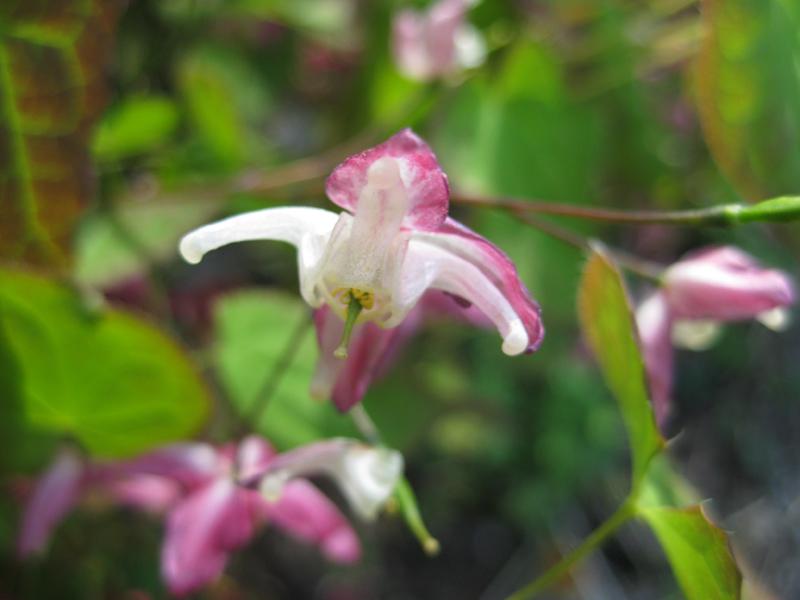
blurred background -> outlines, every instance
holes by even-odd
[[[74,439],[98,457],[126,456],[180,437],[230,440],[237,416],[246,416],[289,346],[301,344],[279,379],[256,429],[284,449],[332,435],[358,435],[348,418],[307,396],[317,352],[311,329],[296,335],[308,312],[298,295],[294,250],[278,243],[246,243],[221,249],[196,267],[181,263],[175,249],[179,236],[199,224],[242,211],[289,203],[330,207],[323,194],[323,179],[337,162],[409,125],[433,146],[456,191],[620,208],[674,209],[765,198],[800,190],[800,6],[792,0],[482,0],[467,15],[488,46],[485,64],[429,84],[404,79],[393,62],[390,44],[391,17],[397,10],[429,3],[352,0],[133,0],[123,6],[102,0],[5,1],[0,9],[0,93],[5,100],[0,135],[0,245],[9,261],[36,265],[69,281],[82,300],[76,307],[24,279],[2,278],[6,300],[24,307],[26,325],[54,340],[16,358],[0,340],[2,471],[0,598],[164,599],[158,572],[160,521],[92,501],[60,526],[45,557],[21,563],[13,552],[22,499],[59,444]],[[507,250],[542,307],[548,336],[537,354],[509,359],[500,352],[496,334],[445,321],[426,327],[364,401],[387,443],[402,451],[426,522],[443,547],[439,557],[428,558],[399,518],[384,515],[376,525],[359,527],[366,555],[356,567],[331,567],[315,551],[268,527],[247,550],[236,553],[223,579],[197,598],[501,599],[553,563],[613,511],[627,493],[628,457],[622,420],[579,336],[574,298],[584,258],[580,252],[498,211],[454,204],[450,212]],[[800,410],[800,325],[778,335],[755,322],[725,327],[722,337],[704,352],[679,351],[670,456],[730,535],[742,568],[757,586],[751,598],[800,598]],[[646,528],[630,524],[544,598],[650,600],[681,597],[662,552]],[[563,225],[664,265],[704,243],[733,243],[797,277],[798,225],[707,230],[608,226],[562,221]],[[74,314],[90,320],[110,306],[135,315],[136,322],[120,322],[115,341],[144,365],[147,377],[114,365],[113,349],[78,367],[70,362],[84,351]],[[18,233],[33,205],[50,241]],[[142,324],[175,341],[167,348],[145,346]],[[635,299],[648,292],[647,282],[628,280]],[[21,370],[39,403],[25,404]],[[27,164],[13,151],[17,142],[28,144]],[[124,421],[125,411],[141,411],[136,422]]]

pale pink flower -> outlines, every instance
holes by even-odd
[[[201,443],[175,444],[127,462],[89,464],[70,451],[60,453],[48,471],[42,476],[25,511],[19,542],[19,553],[24,556],[43,550],[54,528],[87,491],[101,492],[121,503],[147,510],[166,513],[166,529],[161,558],[162,574],[171,592],[180,595],[194,591],[213,581],[222,573],[230,553],[246,545],[263,523],[271,523],[299,539],[317,545],[330,560],[346,563],[358,560],[361,546],[353,529],[335,505],[302,476],[325,473],[336,481],[358,514],[372,518],[390,496],[402,470],[402,460],[398,453],[382,448],[374,449],[350,440],[333,440],[316,444],[284,454],[276,454],[266,441],[252,435],[238,444],[217,448]]]
[[[786,274],[778,270],[764,268],[753,258],[735,247],[724,246],[708,248],[694,253],[666,269],[662,278],[662,287],[643,302],[638,309],[636,317],[656,415],[659,423],[663,423],[669,413],[673,371],[673,341],[678,333],[684,339],[687,332],[694,334],[696,348],[700,347],[699,338],[707,338],[715,323],[756,318],[764,322],[775,321],[776,311],[782,311],[794,302],[795,294],[791,280]]]
[[[467,0],[438,0],[426,11],[402,10],[394,17],[392,25],[392,52],[397,67],[406,77],[420,81],[427,81],[445,76],[480,65],[485,58],[486,50],[482,36],[466,19],[466,13],[472,3]]]
[[[326,307],[344,323],[342,344],[334,352],[341,358],[347,357],[346,345],[355,324],[370,323],[387,330],[401,325],[428,290],[442,291],[465,300],[488,318],[503,336],[502,350],[510,356],[537,349],[544,334],[539,309],[523,285],[511,260],[492,243],[447,216],[449,199],[448,181],[430,148],[410,130],[403,130],[382,144],[351,157],[338,166],[327,180],[327,196],[346,211],[338,215],[326,210],[302,207],[272,208],[239,215],[200,228],[184,236],[179,248],[186,261],[198,263],[206,252],[236,241],[267,239],[286,241],[297,247],[301,296],[314,308]]]

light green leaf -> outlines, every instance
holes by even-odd
[[[136,96],[125,99],[121,104],[116,106],[102,118],[95,132],[92,148],[96,156],[102,160],[117,160],[134,156],[153,150],[168,140],[177,127],[179,116],[178,110],[174,102],[168,98],[156,96]]]
[[[618,402],[628,433],[633,465],[632,485],[635,490],[644,476],[650,459],[663,448],[663,440],[657,428],[649,399],[643,363],[639,349],[633,320],[621,274],[609,258],[599,250],[594,250],[590,256],[582,277],[578,300],[579,316],[585,337],[599,363],[607,384]]]
[[[104,104],[105,92],[102,74],[113,38],[117,2],[100,0],[5,0],[0,5],[0,178],[0,256],[36,263],[63,263],[74,223],[93,190],[87,145],[89,129]]]
[[[181,236],[210,219],[219,207],[217,200],[210,201],[178,198],[165,195],[152,202],[125,202],[116,209],[116,218],[125,227],[125,236],[109,215],[102,213],[89,214],[83,221],[77,235],[74,274],[77,280],[88,285],[103,286],[118,282],[147,269],[147,260],[163,260],[177,256],[177,243]],[[133,247],[128,236],[133,237],[137,246]]]
[[[731,552],[725,533],[709,521],[699,505],[681,509],[668,507],[642,509],[638,512],[652,527],[666,553],[678,581],[688,600],[739,600],[741,591],[741,576]]]
[[[310,322],[310,310],[301,300],[283,293],[251,290],[228,295],[217,304],[215,314],[217,341],[214,356],[221,384],[243,416],[248,418],[267,387],[275,366],[289,351],[295,354],[286,368],[277,374],[279,378],[270,395],[268,403],[258,422],[251,424],[280,448],[288,448],[335,435],[355,436],[355,432],[348,418],[338,413],[331,402],[311,399],[309,391],[317,356],[316,344]],[[309,324],[298,338],[297,333],[305,319]],[[300,345],[296,348],[291,347],[295,342]]]
[[[204,421],[209,409],[207,390],[183,352],[169,339],[151,325],[129,314],[113,310],[90,313],[72,290],[37,276],[17,271],[3,270],[0,274],[0,322],[19,369],[26,416],[32,427],[52,432],[72,435],[95,455],[106,457],[128,456],[192,435]]]

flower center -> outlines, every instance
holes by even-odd
[[[349,344],[353,329],[360,314],[365,309],[370,310],[374,305],[374,292],[362,290],[357,288],[339,288],[333,292],[334,297],[338,298],[343,304],[347,304],[347,310],[344,328],[341,340],[339,345],[334,351],[334,356],[341,359],[346,359],[348,355],[347,348]]]

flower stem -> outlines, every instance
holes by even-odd
[[[610,536],[625,523],[635,515],[635,504],[629,497],[616,511],[578,546],[568,554],[559,562],[533,581],[510,596],[506,600],[521,600],[533,598],[546,589],[560,580],[569,572],[571,568],[600,546]]]
[[[308,313],[304,310],[301,318],[288,338],[279,358],[273,364],[271,369],[260,388],[248,412],[249,427],[257,428],[261,418],[276,390],[295,358],[305,335],[311,323]]]
[[[502,208],[517,213],[534,213],[605,222],[609,223],[634,225],[653,224],[688,226],[728,226],[759,221],[788,222],[800,219],[800,197],[784,197],[767,200],[753,205],[735,204],[718,205],[706,208],[672,211],[650,211],[598,208],[511,197],[491,197],[472,194],[456,193],[451,196],[453,201],[464,204]]]
[[[508,209],[520,221],[542,232],[583,252],[589,252],[591,248],[591,241],[572,231],[550,222],[532,215],[522,213],[516,210]],[[609,254],[618,265],[626,270],[659,285],[663,267],[645,260],[618,249],[606,248]]]

